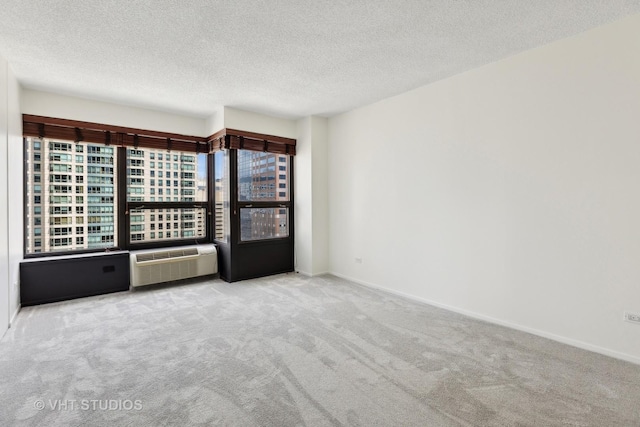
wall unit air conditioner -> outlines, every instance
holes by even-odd
[[[202,245],[146,250],[134,251],[130,252],[130,285],[135,287],[213,274],[218,272],[216,247],[212,244]]]

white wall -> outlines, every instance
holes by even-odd
[[[289,138],[296,138],[298,130],[296,121],[288,119],[281,118],[240,110],[228,107],[224,107],[224,127],[232,129],[261,133],[268,135],[279,136]]]
[[[214,112],[205,122],[205,135],[208,136],[212,135],[225,127],[224,122],[224,107],[218,107]]]
[[[0,337],[2,337],[9,327],[10,308],[9,287],[9,251],[8,232],[9,228],[8,217],[8,145],[7,141],[8,129],[8,89],[7,85],[8,79],[8,65],[5,59],[0,56]]]
[[[23,168],[24,150],[22,126],[22,115],[20,106],[21,88],[15,76],[9,66],[8,71],[8,179],[9,186],[8,191],[8,216],[9,228],[8,233],[9,243],[8,247],[9,261],[9,283],[10,321],[12,322],[19,309],[20,298],[19,291],[19,264],[23,257],[24,248],[23,243],[24,233],[23,229],[24,223],[24,212],[23,208],[24,202],[23,184],[24,174]]]
[[[320,117],[311,117],[311,136],[313,143],[313,148],[311,160],[312,186],[311,190],[312,200],[312,214],[313,220],[311,224],[313,237],[312,241],[313,261],[312,276],[329,272],[329,202],[328,179],[328,119]],[[305,172],[296,168],[294,174]],[[296,230],[309,225],[302,223]],[[295,193],[299,195],[300,191]]]
[[[339,275],[597,351],[640,363],[640,326],[622,321],[624,309],[640,313],[640,190],[640,15],[581,34],[336,117],[329,120],[330,270]]]
[[[294,158],[295,220],[295,237],[296,271],[309,276],[324,274],[329,271],[328,236],[328,204],[327,147],[328,119],[319,117],[306,117],[298,121],[297,125],[298,133],[297,137],[296,154]]]
[[[177,133],[193,136],[210,136],[207,133],[208,119],[178,115],[159,111],[116,104],[44,92],[24,88],[21,99],[22,113],[27,114],[106,124],[149,130]]]
[[[310,277],[313,273],[313,232],[312,225],[313,221],[312,188],[313,181],[312,174],[312,144],[311,117],[307,117],[297,121],[297,134],[296,155],[294,159],[294,189],[295,197],[294,201],[295,223],[295,270]]]

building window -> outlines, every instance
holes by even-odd
[[[171,223],[155,223],[156,215],[155,210],[145,206],[145,202],[162,203],[162,209],[176,212],[176,220],[181,214],[193,213],[197,212],[205,216],[208,200],[207,185],[207,154],[192,155],[188,153],[178,151],[175,155],[178,170],[181,164],[188,164],[196,167],[193,174],[182,184],[177,179],[175,183],[176,197],[172,201],[170,197],[163,197],[171,194],[171,180],[163,178],[172,176],[170,172],[165,174],[161,171],[155,172],[154,167],[163,168],[162,159],[170,160],[173,154],[164,153],[160,150],[146,148],[138,149],[141,158],[150,158],[149,164],[138,167],[141,173],[134,172],[131,164],[134,158],[128,154],[127,165],[128,184],[127,189],[127,200],[136,213],[131,212],[129,220],[130,226],[128,231],[129,235],[128,242],[134,245],[147,242],[152,239],[157,242],[178,239],[202,239],[207,237],[207,229],[205,221],[199,227],[192,229],[193,235],[189,233],[185,235],[181,231],[185,230],[184,223],[179,221],[173,224],[176,233],[145,233],[141,231],[167,228],[172,229]],[[192,197],[184,196],[178,191],[184,187],[199,187],[203,188],[202,192]],[[158,218],[161,222],[166,215],[160,214]],[[183,205],[187,202],[194,203],[187,207]],[[166,214],[167,219],[171,218],[170,214]],[[170,164],[166,163],[166,168],[170,168]],[[141,178],[132,178],[138,174]],[[134,197],[141,198],[133,201]],[[155,195],[159,196],[156,201]],[[144,220],[140,221],[141,216]]]
[[[116,174],[113,166],[117,160],[113,147],[106,147],[98,144],[31,137],[26,137],[25,142],[28,149],[37,150],[41,153],[41,163],[27,162],[26,169],[28,191],[34,193],[33,204],[40,206],[26,209],[27,223],[52,224],[50,228],[33,227],[33,236],[43,235],[38,247],[32,236],[27,236],[26,254],[106,248],[114,247],[115,241],[112,230],[109,239],[90,242],[86,239],[88,231],[83,226],[73,227],[61,227],[57,225],[72,224],[72,218],[76,224],[84,224],[84,211],[102,206],[114,208],[114,198],[95,200],[85,196],[85,182],[97,182],[90,186],[92,192],[107,193],[113,196],[116,186]],[[43,192],[40,184],[36,183],[35,176],[41,177],[40,170],[45,170],[45,180],[52,184],[45,188],[47,197],[41,198],[37,194]],[[83,163],[85,159],[82,154],[74,154],[88,152],[87,163],[100,166],[86,168],[76,163]],[[111,215],[112,227],[116,227],[116,219]],[[69,216],[75,212],[76,217]]]
[[[208,170],[219,171],[209,154],[197,154],[215,147],[189,137],[182,139],[156,132],[147,134],[142,131],[129,131],[104,125],[73,129],[77,122],[24,116],[27,152],[25,181],[27,234],[27,253],[100,249],[119,247],[125,249],[143,247],[153,238],[154,246],[169,246],[210,240],[209,224],[215,224],[216,239],[227,239],[229,224],[241,230],[238,237],[240,241],[285,238],[290,235],[291,194],[289,186],[291,158],[287,153],[295,152],[295,143],[247,138],[242,146],[242,136],[228,135],[218,141],[223,151],[214,156],[228,163],[219,177],[208,176]],[[229,217],[229,200],[237,207],[230,223],[217,217]],[[207,211],[214,201],[208,200],[209,189],[215,195],[215,213]],[[40,247],[33,245],[35,232],[42,236]],[[230,181],[226,179],[230,169],[237,172]],[[229,148],[239,142],[244,149]],[[229,181],[235,187],[228,191]],[[230,158],[236,163],[229,168]]]
[[[289,237],[289,220],[290,198],[288,190],[289,184],[288,156],[284,156],[272,153],[244,150],[237,150],[237,160],[238,186],[237,190],[240,215],[240,241],[250,241]],[[255,202],[261,202],[260,207],[253,206]],[[276,159],[278,160],[279,165],[276,171]]]

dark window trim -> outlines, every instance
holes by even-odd
[[[212,151],[217,151],[225,149],[233,150],[242,149],[254,151],[270,152],[276,154],[287,154],[293,157],[296,153],[296,140],[289,138],[225,128],[215,133],[207,139]]]
[[[117,194],[114,206],[114,217],[117,217],[118,226],[114,233],[117,238],[118,245],[106,248],[51,251],[36,253],[27,253],[27,222],[28,218],[27,203],[23,204],[23,253],[24,259],[31,259],[75,255],[109,253],[109,252],[182,246],[213,242],[211,233],[212,227],[210,218],[216,219],[212,214],[212,202],[209,190],[207,193],[209,198],[206,202],[134,202],[127,201],[127,163],[127,147],[120,146],[115,148],[116,160],[113,165],[117,182]],[[130,218],[129,211],[141,207],[148,209],[182,209],[197,208],[204,209],[206,217],[205,224],[206,235],[201,238],[180,238],[138,243],[130,241]],[[24,162],[23,175],[23,188],[24,200],[27,201],[28,175],[28,165],[27,134],[23,139]],[[212,156],[207,153],[195,153],[206,155],[207,169],[209,173]],[[211,187],[211,179],[207,178],[207,187]]]
[[[230,150],[234,152],[233,161],[235,164],[235,170],[230,171],[234,176],[235,188],[230,189],[235,208],[233,212],[236,217],[236,238],[235,244],[244,246],[249,245],[256,245],[281,242],[293,242],[294,237],[293,214],[294,199],[293,176],[293,155],[289,155],[288,159],[289,163],[288,179],[289,189],[289,200],[285,201],[253,201],[239,200],[238,189],[237,184],[239,181],[237,164],[238,158],[237,150]],[[262,239],[248,240],[242,240],[240,227],[241,225],[239,210],[243,208],[287,208],[289,212],[288,223],[288,236]],[[277,154],[286,154],[284,153],[274,153]]]
[[[150,148],[155,149],[163,149],[201,153],[206,153],[210,151],[210,145],[207,138],[166,132],[155,131],[103,124],[56,118],[23,114],[23,136],[58,139],[70,141],[95,143],[108,145]]]
[[[231,236],[238,236],[234,244],[251,245],[282,241],[294,241],[294,208],[293,158],[296,150],[296,139],[226,128],[206,137],[200,137],[87,122],[23,114],[23,198],[27,201],[28,163],[27,137],[55,139],[116,146],[117,160],[114,165],[118,182],[114,216],[118,217],[118,227],[114,232],[118,240],[118,246],[68,251],[55,251],[27,254],[27,202],[23,207],[24,228],[23,233],[23,255],[25,259],[75,255],[96,254],[147,248],[157,248],[214,242],[218,242],[215,238],[215,181],[213,152],[226,148],[232,153],[230,157],[230,189],[237,187],[237,149],[268,152],[289,155],[289,201],[261,202],[242,202],[237,200],[237,193],[230,196],[230,224]],[[208,177],[208,200],[204,202],[128,202],[126,194],[126,147],[160,149],[206,154]],[[130,230],[129,209],[143,206],[150,209],[192,208],[196,207],[206,209],[206,234],[204,238],[194,239],[176,239],[141,243],[129,242]],[[240,241],[238,209],[248,205],[270,207],[285,207],[289,209],[289,237],[247,241]]]
[[[194,208],[199,209],[204,209],[207,217],[211,216],[209,209],[209,201],[204,202],[126,202],[126,211],[125,209],[127,235],[126,236],[127,250],[159,248],[177,246],[182,246],[206,243],[212,242],[208,220],[206,226],[205,236],[200,238],[181,238],[168,240],[148,241],[139,243],[130,241],[130,211],[136,209],[190,209]]]

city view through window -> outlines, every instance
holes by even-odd
[[[116,148],[100,144],[55,140],[44,138],[26,138],[27,167],[26,182],[26,254],[120,247],[124,242],[118,242],[117,233],[119,216],[117,210],[118,195],[117,168],[118,161]],[[150,149],[126,149],[126,174],[127,202],[202,202],[207,200],[207,156],[202,154]],[[131,242],[138,242],[206,238],[206,208],[179,208],[151,209],[141,207],[129,212],[130,228],[127,235]]]
[[[171,241],[206,241],[208,214],[204,204],[208,199],[207,154],[132,147],[121,150],[111,145],[29,137],[25,141],[27,161],[26,182],[26,254],[31,254],[132,247],[138,244],[150,244]],[[240,241],[253,241],[288,237],[290,224],[290,159],[288,155],[237,149],[237,197]],[[216,240],[227,241],[229,237],[229,150],[222,150],[211,156],[215,169],[213,206],[215,222],[212,232]],[[132,205],[126,215],[118,211],[120,196]],[[118,167],[126,169],[126,185],[118,187]],[[119,221],[128,225],[123,243],[118,238]],[[118,188],[126,188],[126,194],[118,194]]]
[[[240,241],[260,240],[287,237],[289,233],[289,193],[290,189],[289,180],[289,157],[285,155],[245,150],[238,150],[238,197],[240,212]]]

